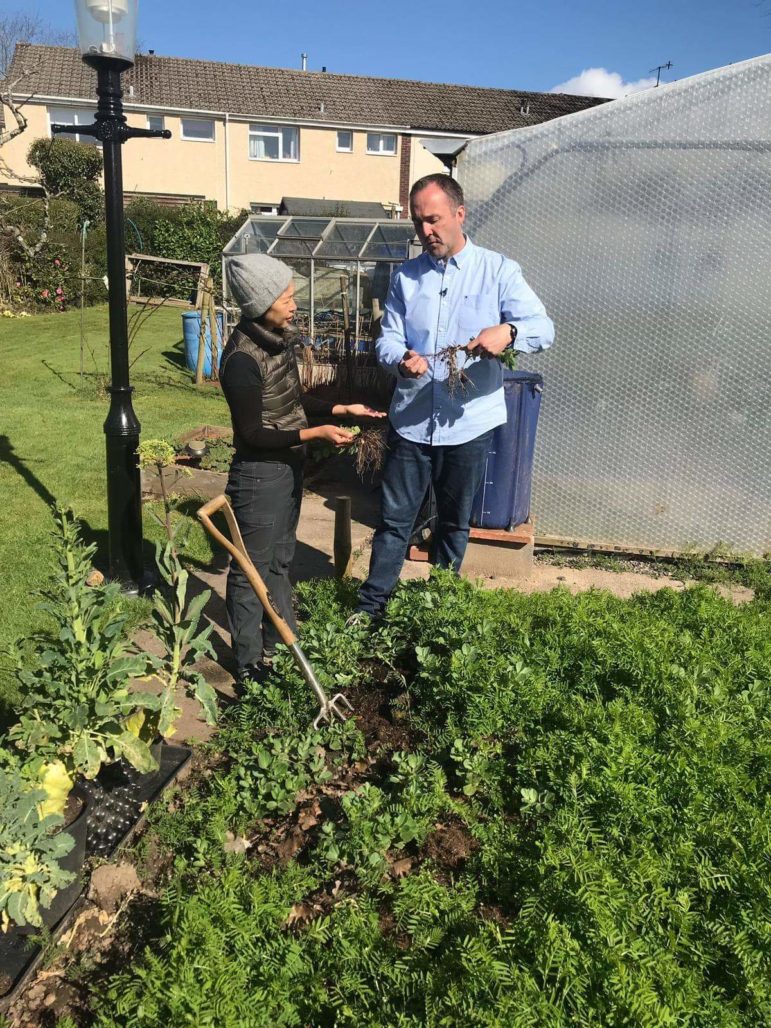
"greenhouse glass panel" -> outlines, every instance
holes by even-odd
[[[514,257],[556,324],[556,342],[546,354],[523,359],[522,366],[544,374],[544,392],[533,480],[533,512],[538,538],[634,550],[767,553],[771,546],[771,56],[763,56],[530,127],[472,140],[459,158],[458,172],[467,200],[469,232],[474,242]]]
[[[405,222],[390,224],[379,224],[372,238],[365,248],[361,255],[362,259],[369,260],[385,259],[389,260],[399,259],[406,260],[409,253],[409,246],[415,235],[414,230],[410,222]]]
[[[329,219],[325,218],[295,218],[290,218],[281,231],[281,235],[287,237],[298,237],[319,240],[322,235],[324,230],[329,223]]]
[[[242,238],[245,240],[246,248],[245,252],[260,252],[265,253],[276,238],[278,231],[285,221],[258,221],[254,220],[249,223],[249,228]]]
[[[339,220],[335,222],[316,252],[318,257],[347,257],[356,258],[364,244],[372,233],[375,226],[375,222],[365,223],[347,223]]]
[[[290,218],[283,226],[276,241],[270,251],[271,255],[279,257],[284,256],[311,257],[313,252],[329,222],[328,218]]]
[[[311,257],[318,240],[309,240],[296,237],[279,236],[276,240],[270,251],[271,256],[292,256]]]

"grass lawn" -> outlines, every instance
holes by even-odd
[[[3,319],[0,331],[2,370],[0,377],[0,493],[3,499],[0,538],[0,562],[4,577],[4,593],[0,613],[0,649],[37,628],[41,622],[35,592],[46,579],[50,528],[49,505],[56,500],[71,505],[84,522],[84,537],[99,544],[97,562],[104,564],[106,556],[106,487],[104,422],[109,404],[104,388],[109,366],[107,306],[85,311],[86,376],[80,385],[80,316],[78,311],[15,320]],[[143,438],[172,437],[203,423],[229,424],[229,414],[221,393],[211,387],[197,389],[184,365],[180,310],[160,309],[147,320],[132,343],[134,406],[141,424]],[[145,540],[158,538],[154,521],[145,513]],[[200,550],[202,538],[194,542]]]

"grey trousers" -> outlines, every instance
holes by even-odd
[[[263,579],[279,611],[292,628],[297,630],[293,612],[289,570],[294,555],[301,502],[303,476],[301,467],[279,462],[235,461],[231,467],[226,492],[229,498],[249,556]],[[280,638],[239,565],[231,560],[226,590],[226,604],[234,654],[238,673],[260,662],[264,653],[272,651]]]

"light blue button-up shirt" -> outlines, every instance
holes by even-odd
[[[458,363],[470,380],[462,391],[449,395],[446,364],[435,355],[449,345],[465,345],[485,328],[505,322],[517,326],[514,350],[533,354],[552,345],[555,327],[537,296],[525,281],[519,264],[498,253],[476,246],[466,237],[464,248],[444,262],[425,253],[402,264],[392,279],[376,349],[379,363],[397,377],[397,382],[389,414],[394,429],[407,440],[435,445],[454,445],[469,441],[506,421],[502,366],[499,360],[458,356]],[[429,369],[421,378],[408,378],[398,373],[398,365],[409,348],[428,359]]]

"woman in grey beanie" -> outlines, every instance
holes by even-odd
[[[296,308],[292,269],[280,261],[262,254],[246,254],[229,259],[226,269],[230,290],[243,315],[224,348],[220,369],[220,382],[231,412],[235,449],[227,490],[246,548],[284,618],[295,628],[289,570],[294,553],[303,487],[304,442],[320,438],[339,446],[349,445],[355,436],[333,423],[309,428],[307,414],[322,416],[386,417],[362,404],[336,405],[302,394],[294,347],[298,335],[291,325]],[[226,602],[239,683],[259,677],[261,668],[269,661],[279,637],[239,566],[231,561],[226,592]]]

